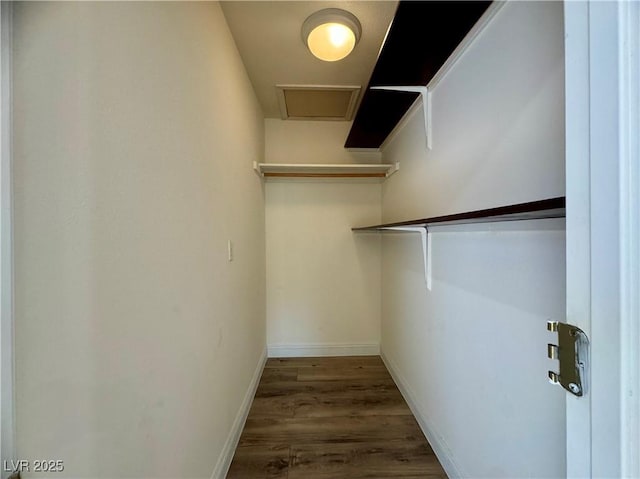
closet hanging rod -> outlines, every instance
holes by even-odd
[[[304,173],[283,172],[279,173],[265,173],[262,175],[266,178],[384,178],[386,177],[385,173]]]

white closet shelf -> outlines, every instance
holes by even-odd
[[[254,162],[254,169],[259,176],[267,178],[378,178],[383,180],[395,173],[399,168],[399,163],[393,164],[294,164],[260,163]]]

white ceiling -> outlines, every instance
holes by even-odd
[[[266,118],[280,118],[275,84],[311,85],[360,85],[364,91],[374,66],[385,35],[394,15],[398,0],[376,1],[263,1],[222,1],[221,6]],[[325,62],[317,59],[309,52],[301,37],[301,28],[304,21],[310,14],[325,8],[339,8],[349,11],[358,18],[362,26],[362,36],[351,55],[337,62]]]

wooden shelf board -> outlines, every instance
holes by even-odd
[[[379,148],[417,98],[418,93],[370,90],[375,86],[406,85],[427,86],[458,48],[461,43],[488,9],[492,2],[484,0],[467,1],[461,0],[453,2],[441,1],[404,1],[400,2],[357,112],[345,144],[346,148]],[[415,48],[421,44],[424,48]]]
[[[404,226],[427,227],[433,225],[449,225],[464,224],[530,220],[550,218],[560,218],[565,217],[565,196],[548,199],[493,208],[427,218],[376,225],[352,228],[353,231],[382,231]]]

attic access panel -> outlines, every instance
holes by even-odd
[[[352,120],[361,86],[287,85],[276,85],[276,89],[282,120],[326,120],[347,121]]]
[[[411,1],[403,0],[399,4],[392,24],[380,54],[345,144],[345,148],[379,148],[419,95],[414,93],[369,90],[374,86],[390,86],[401,85],[426,86],[429,82],[490,5],[492,1]]]

